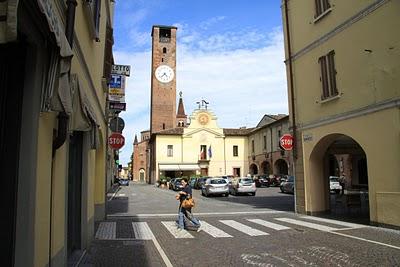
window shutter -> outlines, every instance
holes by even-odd
[[[112,51],[113,41],[113,30],[107,23],[106,32],[106,36],[105,47],[104,58],[103,73],[103,77],[106,78],[106,79],[108,83],[111,78],[111,73],[113,61]]]
[[[315,13],[316,11],[315,16],[316,19],[322,12],[321,11],[321,4],[320,0],[315,0]]]

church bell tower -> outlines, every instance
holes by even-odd
[[[151,91],[150,132],[152,133],[176,127],[176,35],[177,27],[171,26],[154,25],[152,29],[152,54],[151,77]]]

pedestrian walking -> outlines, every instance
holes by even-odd
[[[178,213],[178,229],[183,230],[185,227],[185,221],[190,223],[193,224],[193,227],[199,229],[200,225],[200,224],[199,220],[192,215],[191,211],[191,207],[184,207],[183,203],[184,201],[192,198],[192,189],[188,183],[187,178],[182,178],[181,183],[183,185],[183,189],[177,193],[179,194],[177,196],[176,194],[176,199],[180,201],[180,203]]]

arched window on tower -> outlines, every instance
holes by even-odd
[[[164,122],[162,126],[163,130],[165,129],[165,124]]]
[[[165,46],[163,49],[163,53],[166,54],[167,52],[167,48]]]

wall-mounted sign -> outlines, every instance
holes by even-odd
[[[122,75],[126,76],[130,76],[130,66],[128,65],[112,65],[112,69],[111,73],[114,74]]]
[[[288,134],[284,134],[280,139],[279,145],[282,149],[287,150],[292,150],[293,146],[294,139],[293,139],[292,135]]]
[[[119,75],[111,75],[111,77],[109,85],[109,93],[108,98],[110,101],[117,102],[125,102],[125,76]]]
[[[126,103],[114,102],[109,102],[109,108],[110,110],[119,111],[125,111],[126,109]]]

